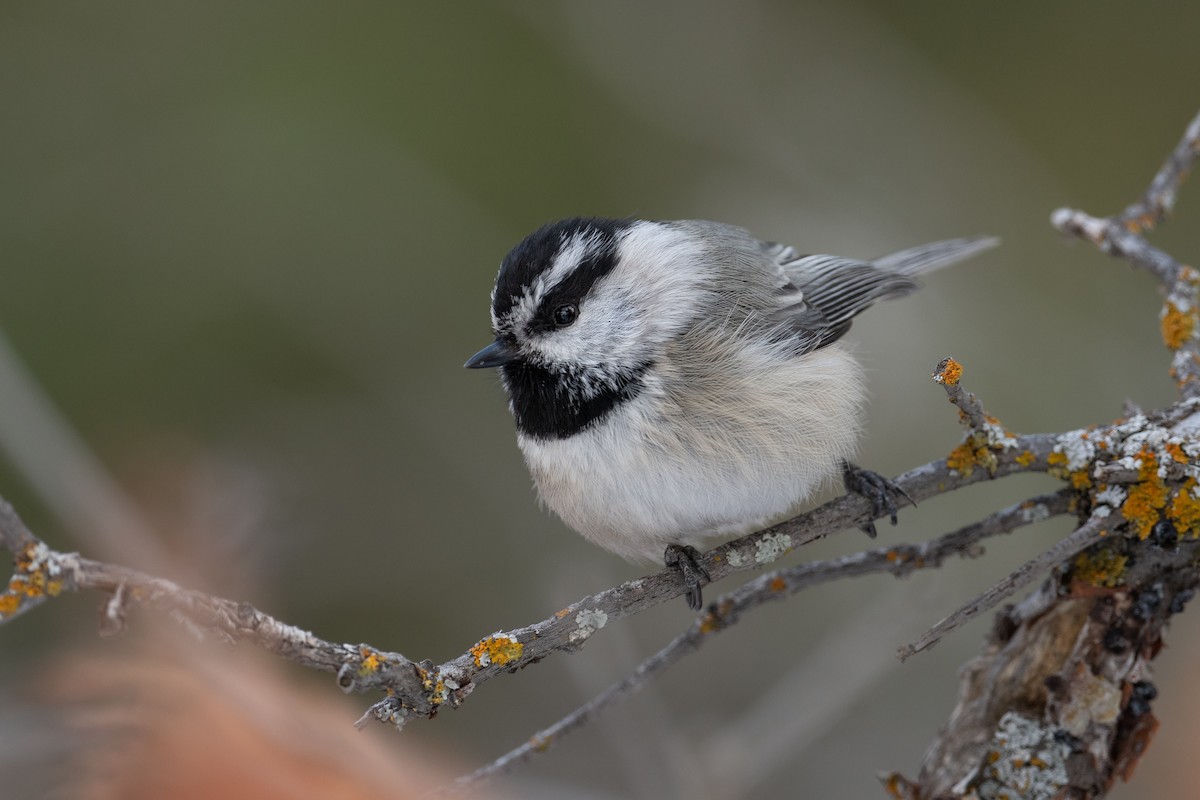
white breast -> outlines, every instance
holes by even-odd
[[[583,432],[565,439],[538,440],[519,435],[519,443],[544,503],[588,539],[626,558],[660,561],[667,543],[698,545],[708,538],[748,531],[788,511],[816,491],[852,454],[858,434],[863,381],[860,367],[839,344],[799,357],[784,357],[768,348],[747,350],[744,342],[723,346],[718,340],[698,350],[688,345],[693,358],[703,353],[704,369],[677,357],[659,362],[641,393]]]

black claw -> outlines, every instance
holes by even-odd
[[[916,506],[915,502],[896,482],[872,471],[863,469],[846,461],[843,467],[843,476],[845,488],[849,492],[861,495],[872,502],[873,518],[888,516],[892,525],[897,524],[898,518],[897,498],[903,498],[909,505]],[[873,521],[860,524],[860,528],[873,538],[877,535]]]
[[[701,553],[694,547],[687,545],[669,544],[666,549],[664,555],[665,566],[677,568],[685,585],[688,589],[686,600],[689,608],[694,611],[698,611],[703,607],[702,586],[710,582],[712,578],[701,562]]]

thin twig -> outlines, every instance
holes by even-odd
[[[976,395],[964,389],[960,384],[962,366],[950,356],[940,361],[932,377],[935,381],[943,386],[950,402],[959,408],[965,422],[974,432],[985,435],[989,422],[988,417]]]
[[[1170,372],[1184,398],[1200,397],[1200,273],[1147,242],[1141,234],[1154,228],[1173,208],[1178,189],[1200,153],[1200,114],[1189,125],[1184,135],[1153,179],[1144,196],[1121,212],[1105,218],[1097,218],[1075,209],[1059,208],[1051,214],[1051,223],[1061,231],[1090,241],[1105,252],[1124,259],[1155,276],[1161,284],[1167,299],[1159,319],[1164,342],[1175,353]]]
[[[1071,558],[1099,541],[1124,521],[1118,514],[1104,517],[1094,516],[1068,536],[1034,558],[1024,563],[1004,578],[940,621],[911,643],[900,648],[897,655],[901,661],[936,644],[940,639],[981,614],[992,609],[1002,601],[1054,566]]]
[[[1117,220],[1124,223],[1135,233],[1140,229],[1151,230],[1173,210],[1178,191],[1193,166],[1200,151],[1200,113],[1190,123],[1182,138],[1153,179],[1145,195],[1116,216]]]
[[[1130,231],[1114,217],[1098,218],[1078,210],[1061,208],[1051,214],[1052,224],[1061,231],[1089,241],[1108,254],[1125,259],[1134,265],[1152,274],[1166,287],[1174,286],[1178,282],[1181,264],[1165,252],[1152,246],[1139,235]]]
[[[1162,251],[1148,245],[1139,234],[1152,229],[1173,209],[1178,190],[1200,153],[1200,114],[1190,123],[1181,139],[1152,180],[1145,194],[1123,211],[1106,218],[1097,218],[1080,211],[1066,208],[1058,209],[1051,214],[1052,224],[1062,231],[1090,241],[1106,252],[1119,256],[1154,274],[1169,288],[1178,283],[1180,267],[1177,261]]]
[[[31,547],[41,542],[35,535],[30,532],[12,506],[4,499],[0,497],[0,541],[3,545],[4,549],[15,555],[19,554]]]
[[[924,543],[872,550],[827,560],[808,563],[762,575],[718,599],[687,630],[625,677],[588,702],[554,724],[534,734],[526,742],[487,765],[458,779],[454,785],[443,790],[447,795],[461,793],[492,777],[506,773],[553,746],[565,735],[581,727],[613,703],[638,691],[655,676],[701,646],[710,636],[730,626],[746,611],[770,601],[781,599],[813,586],[842,578],[887,572],[899,576],[921,569],[937,567],[950,555],[976,556],[978,542],[1067,512],[1070,501],[1070,491],[1062,490],[1057,493],[1036,497],[997,512],[978,522]]]

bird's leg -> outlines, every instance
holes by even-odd
[[[875,472],[861,468],[849,462],[843,462],[843,480],[847,492],[861,495],[871,501],[873,509],[873,519],[862,524],[859,527],[873,539],[877,534],[873,520],[886,514],[890,517],[891,524],[897,524],[897,499],[901,497],[911,505],[916,506],[914,502],[897,483]]]
[[[688,590],[686,597],[688,607],[694,611],[700,610],[703,604],[702,595],[702,586],[712,581],[711,577],[701,562],[701,553],[694,547],[687,545],[671,544],[666,547],[664,555],[664,562],[666,567],[676,569],[680,572],[682,579]]]

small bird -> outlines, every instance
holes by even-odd
[[[888,512],[894,525],[898,497],[908,499],[894,482],[849,463],[860,432],[866,391],[863,370],[841,340],[855,316],[877,301],[904,296],[920,287],[915,276],[957,262],[998,243],[981,237],[929,243],[868,262],[828,255],[801,255],[791,246],[761,241],[742,228],[713,222],[572,218],[544,226],[524,239],[504,258],[490,299],[494,341],[465,362],[467,368],[498,368],[516,424],[518,442],[543,503],[587,539],[630,560],[660,560],[680,570],[691,609],[702,607],[701,587],[709,580],[695,545],[757,529],[803,502],[840,471],[847,489],[871,498],[876,517]]]

